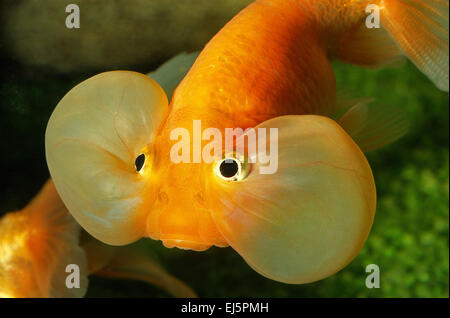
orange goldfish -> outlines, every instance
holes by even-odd
[[[49,121],[46,133],[46,156],[51,175],[58,191],[70,212],[86,231],[103,242],[113,245],[129,244],[143,237],[161,240],[165,246],[203,251],[213,246],[234,248],[259,274],[281,282],[298,284],[316,281],[332,275],[347,265],[358,253],[368,236],[375,216],[376,192],[372,172],[363,152],[376,149],[405,134],[405,120],[396,110],[376,107],[364,101],[343,109],[337,97],[332,61],[339,60],[366,67],[379,67],[393,63],[405,55],[442,90],[448,91],[448,1],[442,0],[257,0],[239,13],[207,44],[173,94],[170,103],[163,89],[153,80],[141,74],[125,71],[106,72],[93,77],[76,86],[59,102]],[[277,170],[270,174],[259,173],[266,164],[258,159],[266,154],[266,149],[276,150]],[[226,147],[217,155],[215,145],[222,143],[227,128],[240,129],[233,137],[232,148]],[[203,150],[214,150],[215,159],[210,162],[196,160],[195,138]],[[368,12],[380,16],[381,26],[368,28]],[[195,140],[186,147],[179,147],[185,136],[173,134],[180,129]],[[174,162],[173,154],[184,150],[192,160]],[[260,132],[272,129],[275,134],[264,140]],[[195,121],[212,130],[196,132]],[[258,145],[249,132],[252,127],[258,138]],[[213,141],[212,132],[220,132],[219,139]]]
[[[94,274],[99,276],[134,279],[150,283],[165,289],[174,296],[181,297],[195,297],[195,293],[186,285],[169,274],[157,264],[145,255],[143,248],[132,245],[128,247],[114,247],[105,245],[90,237],[85,237],[80,243],[80,227],[68,212],[58,195],[52,182],[48,180],[38,195],[22,210],[9,213],[0,218],[0,298],[18,298],[75,297],[81,297],[85,295],[88,285],[88,275]],[[74,286],[66,284],[72,270],[68,270],[68,265],[78,265],[79,282]]]

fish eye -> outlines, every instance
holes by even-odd
[[[239,165],[236,159],[227,159],[222,161],[219,167],[221,175],[226,178],[230,178],[235,176],[238,173],[239,169]]]
[[[135,167],[137,172],[141,174],[143,173],[143,169],[145,165],[146,159],[146,158],[145,154],[141,153],[135,160]]]
[[[215,163],[214,171],[216,175],[223,179],[227,181],[239,181],[243,179],[247,176],[248,172],[248,163],[245,159],[245,157],[236,153],[231,153],[226,155],[220,160]]]

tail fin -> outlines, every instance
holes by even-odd
[[[337,51],[337,58],[346,62],[367,67],[378,67],[398,61],[402,54],[406,55],[420,70],[432,80],[439,89],[449,92],[449,0],[381,0],[373,2],[379,4],[375,7],[379,14],[382,28],[368,28],[365,22],[358,24],[344,33],[339,41]],[[376,14],[369,9],[368,13]]]
[[[415,65],[433,81],[438,88],[445,91],[449,91],[449,0],[430,0],[426,1],[420,0],[383,0],[384,6],[381,17],[383,26],[387,29],[398,44]]]

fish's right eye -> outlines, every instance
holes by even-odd
[[[141,174],[143,173],[143,169],[145,165],[146,159],[146,158],[145,154],[141,154],[136,158],[135,163],[135,167],[137,172]]]

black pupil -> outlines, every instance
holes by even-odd
[[[136,158],[135,162],[135,166],[137,171],[140,171],[142,168],[145,162],[145,155],[143,154],[141,154]]]
[[[222,176],[226,178],[230,178],[236,175],[238,171],[238,164],[235,160],[231,159],[227,159],[223,161],[222,161],[220,165],[220,172],[222,175]]]

